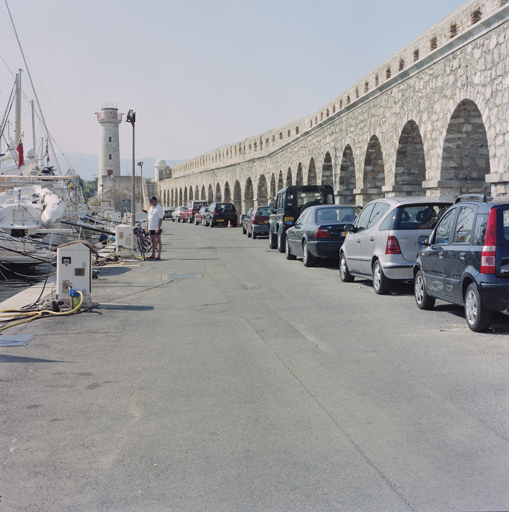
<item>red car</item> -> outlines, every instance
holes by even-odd
[[[187,208],[183,211],[182,216],[182,221],[184,222],[188,221],[189,223],[193,223],[195,214],[198,213],[201,208],[208,205],[208,201],[188,201]]]
[[[208,207],[204,206],[199,211],[199,212],[194,215],[194,224],[197,225],[201,224],[205,226],[207,226],[205,215],[208,211]]]
[[[257,206],[253,211],[250,217],[247,222],[246,228],[247,232],[247,236],[256,239],[258,235],[268,235],[268,225],[269,217],[272,212],[269,206]]]

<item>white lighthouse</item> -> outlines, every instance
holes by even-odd
[[[104,103],[100,112],[97,112],[97,120],[101,127],[100,140],[99,167],[98,190],[99,193],[103,192],[103,176],[120,176],[119,130],[119,125],[122,121],[122,114],[118,112],[118,108],[116,104],[112,103]]]

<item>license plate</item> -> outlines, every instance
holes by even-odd
[[[263,222],[266,224],[268,224],[268,220],[267,220]]]
[[[343,237],[346,237],[348,233],[348,231],[343,231],[342,234]]]
[[[217,221],[218,223],[223,222],[224,222],[224,219],[218,219]]]

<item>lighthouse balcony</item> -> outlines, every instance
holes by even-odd
[[[120,113],[115,109],[108,110],[104,109],[99,112],[95,113],[97,114],[97,120],[99,121],[103,120],[110,121],[122,122],[122,113]]]

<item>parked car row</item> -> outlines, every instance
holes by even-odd
[[[285,257],[290,260],[301,258],[306,267],[314,266],[319,258],[338,257],[341,282],[352,282],[356,277],[371,280],[375,292],[380,295],[389,293],[395,281],[413,282],[416,305],[421,309],[433,309],[436,299],[464,306],[467,324],[471,330],[478,332],[487,330],[492,322],[494,312],[509,314],[509,203],[488,201],[482,194],[470,194],[453,199],[433,197],[384,198],[373,200],[364,207],[328,204],[301,205],[297,219],[284,210],[284,201],[280,203],[283,215],[276,216],[277,208],[272,206],[252,208],[243,218],[243,233],[256,238],[251,226],[258,226],[258,219],[266,220],[259,213],[269,213],[269,225],[279,220],[286,228],[275,230],[276,236],[268,228],[269,246],[280,250],[283,237]],[[279,238],[277,244],[273,240],[274,235]]]
[[[242,232],[254,240],[262,235],[268,236],[270,248],[284,252],[289,261],[300,257],[306,267],[313,267],[320,258],[338,258],[340,279],[346,284],[358,278],[371,280],[376,294],[388,294],[395,281],[413,282],[416,306],[424,310],[433,309],[436,299],[464,306],[467,324],[471,330],[478,332],[487,330],[492,322],[494,312],[509,314],[509,203],[490,201],[482,194],[461,195],[456,199],[433,197],[382,198],[371,201],[364,207],[335,204],[331,187],[321,186],[292,186],[280,190],[276,205],[254,206],[241,218]],[[193,216],[195,223],[207,226],[226,225],[237,226],[237,213],[233,203],[217,203],[202,206]],[[183,207],[177,207],[171,218],[179,222]]]
[[[193,224],[213,227],[221,225],[235,227],[237,227],[238,217],[236,209],[233,203],[229,202],[214,202],[209,205],[207,201],[191,201],[185,206],[180,206],[176,208],[172,216],[172,221],[195,223]]]

